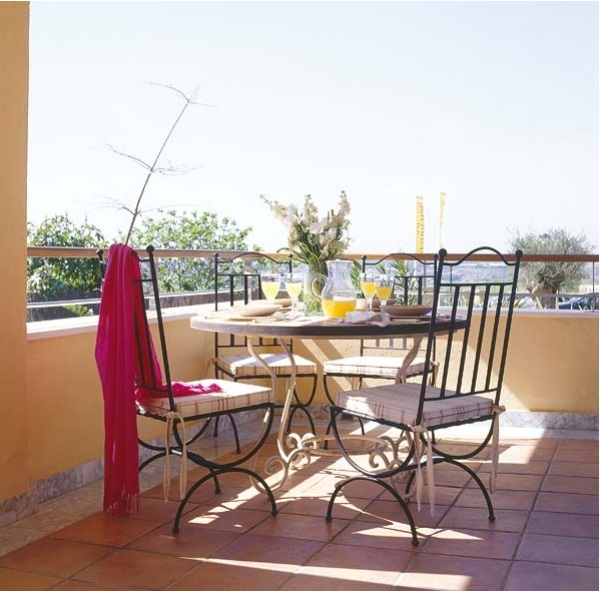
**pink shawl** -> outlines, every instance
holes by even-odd
[[[102,385],[104,401],[105,431],[104,511],[117,515],[127,515],[137,512],[139,499],[138,456],[136,410],[136,399],[168,396],[168,388],[162,382],[161,370],[155,353],[150,333],[142,336],[150,342],[150,356],[137,354],[135,325],[143,331],[146,327],[143,305],[136,280],[141,280],[139,260],[134,250],[122,243],[110,246],[108,258],[109,262],[103,285],[95,351],[96,361]],[[203,384],[199,382],[171,382],[173,397],[186,396],[223,391],[218,384]],[[142,375],[153,375],[157,386],[162,388],[162,392],[152,392],[136,387]]]
[[[95,350],[96,361],[102,385],[104,401],[105,435],[105,448],[104,511],[117,515],[127,515],[137,512],[139,499],[138,456],[135,391],[136,354],[134,314],[141,304],[135,280],[141,277],[138,257],[133,250],[124,244],[115,244],[109,248],[108,264],[103,286]]]

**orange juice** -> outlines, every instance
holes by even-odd
[[[345,318],[347,312],[351,312],[355,310],[356,306],[356,298],[352,299],[323,299],[322,302],[323,312],[326,317],[331,318]]]
[[[271,300],[275,300],[279,292],[280,286],[279,282],[263,281],[261,285],[263,293],[266,299]]]
[[[297,299],[300,295],[302,291],[303,285],[301,282],[286,282],[285,287],[288,294],[292,299]]]
[[[380,300],[387,300],[391,297],[393,289],[393,286],[389,285],[391,286],[378,286],[376,287],[376,291],[377,295]]]
[[[361,282],[361,289],[363,293],[366,298],[372,297],[376,292],[376,287],[374,282],[372,281],[365,281]]]

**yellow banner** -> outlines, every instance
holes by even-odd
[[[446,192],[440,192],[439,209],[439,222],[438,233],[439,249],[443,248],[442,230],[443,226],[443,219],[446,200]]]
[[[424,219],[423,196],[416,196],[416,246],[415,253],[424,253]]]

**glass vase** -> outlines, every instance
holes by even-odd
[[[308,267],[304,274],[304,281],[302,299],[304,306],[304,313],[309,316],[322,315],[323,313],[321,298],[321,294],[327,278],[323,271],[326,270],[326,266],[324,265],[317,267]]]

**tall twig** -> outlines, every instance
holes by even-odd
[[[150,83],[158,86],[162,86],[176,92],[185,102],[170,128],[159,149],[152,163],[148,164],[143,160],[132,155],[121,152],[109,146],[115,153],[128,158],[132,160],[148,171],[141,189],[133,208],[126,207],[125,209],[131,213],[132,219],[126,237],[125,244],[128,244],[136,221],[141,212],[141,203],[146,189],[152,176],[158,172],[166,172],[166,169],[158,168],[158,163],[173,133],[189,106],[203,104],[195,101],[197,88],[194,91],[191,96],[188,96],[177,88],[168,85],[157,83]]]

